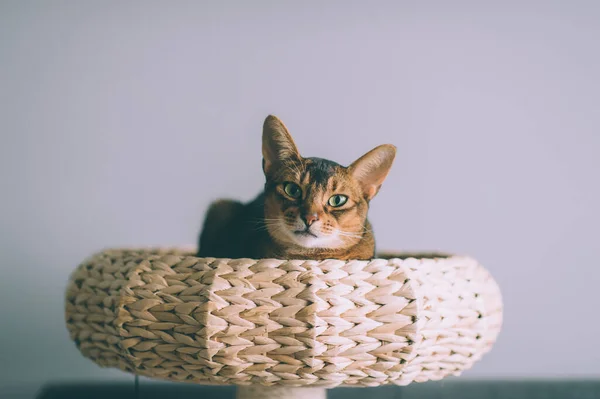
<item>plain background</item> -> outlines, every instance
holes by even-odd
[[[330,158],[346,165],[379,143],[394,143],[399,150],[395,165],[370,212],[380,247],[397,250],[443,250],[473,255],[490,270],[504,290],[505,325],[495,349],[464,376],[474,378],[600,376],[599,248],[600,160],[600,2],[590,1],[399,2],[133,1],[4,1],[0,1],[0,264],[0,386],[28,383],[31,387],[52,380],[132,378],[118,371],[101,369],[81,356],[68,338],[63,318],[63,293],[69,273],[87,256],[107,246],[194,244],[207,203],[222,196],[250,199],[262,188],[260,137],[263,118],[271,112],[285,120],[303,154]]]

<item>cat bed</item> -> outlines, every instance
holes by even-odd
[[[189,249],[168,249],[113,249],[102,251],[83,262],[72,274],[66,292],[66,322],[71,338],[83,355],[103,367],[114,367],[137,375],[166,380],[207,384],[232,384],[250,387],[239,390],[239,398],[282,396],[281,389],[293,396],[324,397],[325,388],[340,386],[369,387],[387,384],[403,385],[461,374],[490,350],[502,325],[502,302],[500,290],[493,278],[474,258],[437,254],[411,254],[383,255],[371,261],[246,259],[197,258]],[[288,389],[307,386],[314,389]]]

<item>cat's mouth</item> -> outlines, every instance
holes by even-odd
[[[316,235],[308,230],[296,230],[298,231],[294,231],[294,234],[301,237],[309,237],[318,238],[317,235]]]

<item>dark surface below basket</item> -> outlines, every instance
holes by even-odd
[[[412,384],[406,387],[388,386],[373,388],[339,388],[328,391],[328,399],[408,399],[412,398],[421,399],[569,399],[600,399],[600,379],[597,380],[537,380],[451,381],[429,382],[421,384]],[[40,399],[176,399],[200,398],[205,399],[235,399],[235,388],[230,386],[200,386],[189,384],[148,382],[142,381],[139,385],[139,390],[136,396],[134,383],[95,383],[47,384],[35,398]]]

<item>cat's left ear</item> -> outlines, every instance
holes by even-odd
[[[269,174],[275,165],[284,163],[288,161],[299,161],[301,158],[296,146],[289,132],[281,120],[275,116],[270,115],[264,120],[262,142],[263,164],[263,168],[265,175]]]
[[[378,146],[361,157],[349,166],[348,169],[353,178],[356,179],[361,186],[367,200],[371,200],[376,195],[389,172],[396,154],[396,146],[389,144]]]

